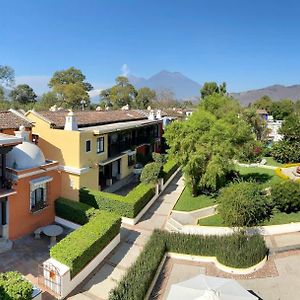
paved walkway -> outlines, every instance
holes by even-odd
[[[116,286],[117,282],[122,278],[130,266],[136,259],[142,250],[145,244],[149,238],[153,230],[157,228],[164,228],[167,218],[180,195],[184,187],[183,179],[178,174],[171,183],[143,217],[140,222],[133,226],[126,226],[121,229],[121,242],[118,246],[91,275],[82,284],[69,299],[76,300],[103,300],[108,299],[109,291]]]

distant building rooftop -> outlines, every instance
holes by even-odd
[[[257,109],[256,112],[257,114],[262,115],[268,114],[268,112],[264,109]]]
[[[25,116],[23,117],[11,111],[0,111],[0,130],[9,129],[13,129],[18,130],[19,127],[22,126],[29,128],[33,127],[32,123],[27,120]]]

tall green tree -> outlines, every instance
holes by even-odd
[[[244,110],[241,115],[244,120],[252,127],[252,129],[256,136],[257,140],[261,141],[265,141],[267,139],[269,130],[268,130],[267,126],[267,122],[263,119],[256,113],[256,109],[252,107],[245,109]]]
[[[115,79],[116,83],[113,87],[100,92],[100,99],[105,102],[110,103],[114,106],[112,107],[118,108],[122,107],[128,104],[128,105],[132,105],[134,102],[137,95],[137,92],[133,85],[129,82],[128,78],[124,76],[119,76]]]
[[[135,104],[136,108],[143,109],[145,109],[155,100],[156,96],[156,92],[153,90],[147,87],[143,87],[138,90],[137,95],[135,99]]]
[[[269,110],[269,113],[277,120],[282,120],[284,119],[291,114],[292,114],[295,108],[295,105],[293,101],[289,99],[282,99],[282,100],[275,102],[273,102]]]
[[[9,66],[5,65],[0,65],[0,85],[13,86],[14,82],[15,76],[14,70]]]
[[[25,104],[37,102],[36,101],[37,96],[33,90],[29,85],[25,84],[21,84],[17,86],[10,92],[10,97],[12,100],[21,104]]]
[[[270,112],[271,107],[273,103],[271,98],[269,96],[265,95],[263,96],[259,99],[254,102],[253,105],[256,109],[264,109],[268,112]]]
[[[280,141],[274,144],[272,148],[272,155],[274,159],[280,162],[285,163],[296,163],[300,161],[300,115],[297,113],[293,113],[286,118],[279,132],[283,135],[283,140]]]
[[[226,176],[232,168],[232,163],[233,159],[248,155],[247,151],[252,151],[250,144],[255,144],[255,138],[250,126],[241,118],[236,114],[228,113],[224,114],[220,114],[219,109],[209,111],[205,107],[201,106],[186,122],[173,122],[167,128],[164,136],[169,146],[168,154],[181,166],[187,183],[191,188],[192,193],[195,197],[200,191],[207,190],[213,191],[219,188],[224,182]],[[210,98],[210,102],[216,102],[216,107],[224,100],[222,95],[215,94]],[[233,98],[227,97],[227,102],[230,106]],[[213,107],[212,104],[207,107]]]
[[[227,91],[226,88],[226,83],[224,82],[220,85],[219,85],[215,82],[205,82],[203,86],[200,91],[201,95],[202,100],[203,99],[208,96],[210,96],[216,93],[217,94],[225,95]]]
[[[89,98],[88,91],[92,90],[93,88],[91,84],[85,81],[86,78],[82,71],[73,67],[71,67],[68,69],[60,71],[56,71],[53,76],[50,80],[48,85],[53,89],[53,92],[57,93],[59,97],[59,100],[63,102],[66,106],[71,107],[79,107],[82,100],[89,102]]]

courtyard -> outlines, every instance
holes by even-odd
[[[35,239],[33,234],[29,234],[13,242],[13,246],[11,250],[0,254],[0,272],[17,271],[24,275],[24,276],[36,286],[45,291],[43,294],[43,300],[52,299],[56,299],[48,293],[43,286],[41,277],[42,273],[40,267],[43,262],[49,258],[49,248],[50,238],[43,234],[41,234],[41,239]],[[62,235],[59,236],[57,240],[59,241],[72,231],[69,228],[63,227],[64,230]]]

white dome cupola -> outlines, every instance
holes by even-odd
[[[22,170],[27,169],[39,167],[44,164],[46,163],[45,158],[43,153],[39,147],[33,143],[24,141],[23,143],[16,146],[8,153],[6,157],[7,163],[7,167],[18,170]]]

